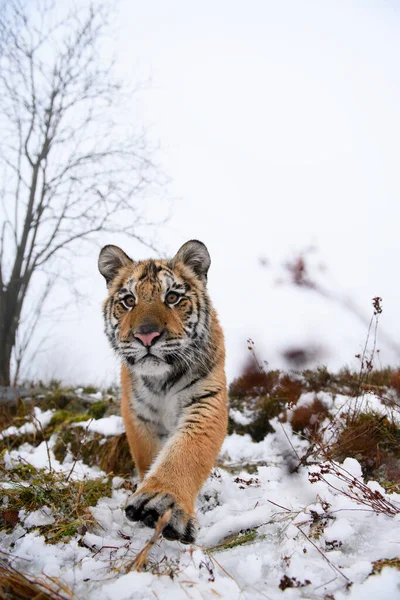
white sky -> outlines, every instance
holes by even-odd
[[[153,84],[134,105],[132,119],[150,127],[151,136],[161,144],[160,159],[172,182],[168,195],[173,199],[170,221],[159,230],[157,244],[172,256],[187,239],[197,238],[207,243],[212,259],[209,288],[226,333],[229,379],[237,375],[246,352],[246,338],[254,338],[261,358],[268,360],[271,367],[282,365],[279,352],[290,344],[317,343],[330,348],[322,360],[334,368],[353,363],[365,340],[366,328],[340,308],[306,291],[275,285],[281,263],[311,243],[319,249],[314,260],[324,262],[328,271],[322,276],[329,286],[351,297],[370,315],[370,299],[378,294],[385,299],[381,327],[400,342],[400,287],[398,281],[400,249],[399,161],[400,157],[400,5],[395,1],[236,1],[228,0],[194,2],[151,0],[145,2],[120,0],[115,43],[119,70],[129,82],[151,75]],[[101,303],[107,292],[98,271],[96,250],[86,258],[84,287],[91,299],[53,328],[51,338],[57,340],[33,362],[43,376],[100,384],[117,378],[116,364],[103,333]],[[121,244],[134,259],[150,255],[146,249],[106,237],[103,242]],[[381,345],[382,362],[397,360]],[[259,257],[267,257],[272,265],[268,270],[259,265]]]

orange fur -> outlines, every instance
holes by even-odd
[[[137,361],[149,359],[134,358],[132,366],[124,361],[121,370],[122,397],[121,410],[132,456],[138,470],[141,482],[127,509],[128,518],[154,524],[154,514],[164,514],[169,506],[173,509],[169,533],[173,538],[188,542],[194,540],[195,522],[194,509],[198,492],[211,471],[226,434],[228,417],[226,383],[224,366],[225,354],[223,334],[217,316],[208,299],[205,284],[209,261],[208,251],[201,242],[191,241],[184,245],[172,261],[165,260],[133,262],[119,249],[113,246],[106,247],[100,256],[99,267],[108,282],[110,306],[106,300],[104,309],[105,319],[114,319],[107,333],[112,344],[122,344],[121,353],[128,348],[128,356],[137,356],[143,350],[133,334],[145,325],[163,333],[164,341],[157,348],[177,348],[181,348],[183,372],[178,371],[178,383],[182,380],[182,385],[171,384],[169,394],[151,371],[135,371]],[[190,336],[190,315],[197,315],[197,325],[202,322],[200,337],[193,338],[203,342],[200,351]],[[169,306],[165,299],[167,291],[184,285],[179,303]],[[134,307],[130,310],[120,301],[120,289],[135,295]],[[161,391],[159,396],[145,380],[153,378]],[[149,386],[150,400],[143,399],[144,384]],[[192,344],[189,358],[185,357],[185,343]],[[116,321],[118,328],[119,343],[114,341]],[[166,369],[175,367],[171,363],[161,361]],[[165,271],[164,279],[158,273]],[[171,415],[167,415],[169,408],[171,402]]]
[[[197,494],[211,471],[226,434],[228,418],[226,384],[224,365],[225,356],[222,331],[218,323],[216,323],[214,338],[215,343],[220,349],[218,360],[215,369],[203,383],[204,390],[213,387],[220,387],[221,391],[213,401],[204,415],[198,419],[197,423],[179,434],[174,447],[157,468],[156,473],[149,478],[142,489],[151,492],[156,491],[173,493],[187,509],[189,513],[193,512]],[[134,393],[134,381],[126,366],[122,364],[121,375],[122,393],[121,410],[133,459],[138,469],[140,477],[142,480],[157,455],[159,447],[150,428],[136,419],[130,404],[130,399]],[[189,409],[188,418],[194,412]]]

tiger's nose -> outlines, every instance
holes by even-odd
[[[154,340],[161,335],[161,332],[156,330],[156,327],[153,325],[141,325],[134,333],[134,337],[140,340],[144,346],[151,346]]]

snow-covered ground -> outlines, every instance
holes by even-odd
[[[289,422],[283,424],[273,420],[274,432],[257,444],[247,436],[231,435],[226,438],[220,457],[220,467],[215,469],[202,490],[197,506],[200,529],[197,543],[191,547],[160,538],[151,549],[145,571],[129,570],[130,564],[154,532],[141,524],[130,524],[125,518],[123,509],[130,492],[121,487],[123,478],[114,477],[112,498],[102,498],[92,510],[97,523],[93,529],[64,543],[47,545],[37,526],[52,522],[51,510],[44,504],[42,510],[29,513],[22,511],[12,533],[0,532],[0,549],[12,557],[11,562],[17,570],[61,579],[79,600],[124,600],[144,598],[157,598],[164,600],[219,598],[230,600],[258,599],[393,600],[400,597],[400,570],[385,566],[380,573],[372,574],[374,561],[400,557],[400,512],[391,516],[361,505],[344,492],[351,491],[345,483],[328,473],[323,480],[314,481],[315,467],[302,467],[292,474],[289,468],[307,449],[309,443],[293,434]],[[56,439],[54,435],[49,442],[49,454],[44,442],[36,447],[26,444],[4,455],[5,466],[9,468],[21,458],[36,467],[48,467],[49,455],[53,469],[70,472],[73,464],[72,457],[67,455],[62,465],[51,452]],[[90,428],[105,435],[122,431],[118,416],[100,419]],[[361,467],[354,458],[348,458],[338,469],[362,482]],[[79,461],[74,466],[74,478],[98,477],[102,472]],[[365,483],[400,511],[400,494],[386,494],[378,483]],[[47,422],[48,415],[36,409],[35,416],[42,424]],[[3,485],[3,506],[7,506],[7,484]]]

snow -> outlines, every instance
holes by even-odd
[[[19,518],[25,528],[29,529],[35,527],[52,524],[56,521],[55,520],[51,513],[53,511],[48,507],[44,505],[40,510],[33,511],[29,513],[24,510],[19,511]]]
[[[85,422],[73,423],[73,426],[77,426],[85,428],[86,431],[99,433],[105,436],[112,436],[122,434],[125,430],[124,425],[122,417],[115,415],[111,415],[111,416]]]
[[[364,582],[357,583],[353,584],[350,595],[345,593],[341,590],[336,597],[337,600],[347,600],[349,597],[352,600],[395,600],[400,597],[400,571],[397,571],[388,567],[385,567],[380,574],[369,578]]]
[[[361,466],[358,461],[353,458],[349,457],[344,460],[343,465],[343,469],[356,478],[361,479],[362,479],[362,471]]]
[[[54,413],[54,410],[41,411],[41,409],[35,406],[34,409],[31,421],[26,423],[18,428],[14,426],[9,427],[0,433],[0,440],[10,436],[21,435],[27,434],[34,433],[43,429],[49,424]]]
[[[31,465],[37,469],[50,468],[54,471],[67,474],[71,473],[71,479],[81,479],[85,477],[94,478],[107,475],[101,469],[94,467],[90,467],[79,460],[76,461],[68,454],[62,464],[56,459],[52,449],[56,440],[54,434],[47,443],[44,441],[36,447],[26,443],[21,445],[18,450],[6,451],[4,457],[4,462],[6,469],[10,469],[17,463],[22,461]]]
[[[250,415],[246,415],[241,412],[238,410],[234,409],[230,409],[229,414],[232,419],[238,424],[243,425],[248,425],[252,420],[252,416]]]
[[[46,505],[30,513],[21,510],[18,525],[10,532],[0,531],[0,549],[11,555],[13,567],[35,574],[58,578],[71,589],[74,598],[92,600],[123,600],[157,598],[168,600],[218,598],[229,600],[287,599],[292,600],[334,598],[338,600],[394,600],[400,597],[400,571],[385,566],[380,574],[371,575],[374,561],[400,556],[400,513],[395,516],[377,513],[342,492],[349,487],[335,482],[335,490],[329,483],[335,476],[327,474],[324,481],[310,482],[309,474],[315,471],[315,467],[304,467],[293,473],[290,467],[307,448],[308,442],[293,434],[290,424],[272,420],[275,431],[257,444],[247,435],[232,434],[225,439],[220,457],[221,467],[214,470],[201,491],[196,508],[200,527],[197,543],[190,547],[160,538],[149,552],[148,572],[129,571],[129,565],[152,535],[152,531],[140,523],[130,524],[124,516],[124,507],[130,495],[121,477],[113,477],[112,497],[101,499],[91,510],[96,523],[90,530],[63,543],[47,544],[37,527],[53,523],[51,511]],[[62,464],[54,456],[53,449],[56,439],[54,434],[47,443],[43,442],[36,447],[26,444],[4,454],[4,464],[9,470],[16,461],[24,460],[38,468],[50,468],[67,473],[73,469],[72,478],[105,476],[98,468],[90,467],[68,455]],[[89,429],[107,436],[122,433],[123,425],[121,417],[112,416],[90,422]],[[337,468],[362,481],[361,467],[356,459],[349,457]],[[389,494],[376,482],[366,482],[371,490],[376,490],[400,509],[400,494]],[[344,396],[326,404],[333,412],[344,404]],[[38,419],[47,420],[46,413],[37,414]],[[75,425],[88,427],[88,422]],[[240,545],[241,536],[247,542]]]
[[[237,573],[240,579],[242,579],[245,585],[254,585],[261,580],[262,574],[262,568],[263,562],[257,554],[251,553],[244,558],[239,561],[237,567]]]

